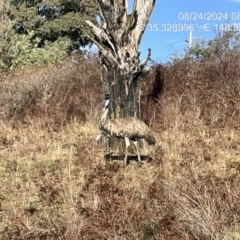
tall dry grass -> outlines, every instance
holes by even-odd
[[[217,62],[218,58],[207,61],[192,61],[190,66],[186,59],[176,61],[174,64],[170,63],[156,67],[161,68],[162,76],[158,77],[154,80],[154,74],[149,76],[148,81],[153,83],[145,86],[145,93],[143,99],[143,117],[158,124],[161,123],[161,127],[172,127],[177,121],[180,126],[184,125],[184,120],[182,123],[181,118],[187,120],[190,124],[197,125],[202,124],[210,126],[221,127],[239,125],[239,111],[240,107],[239,103],[240,94],[239,67],[240,56],[235,54],[223,56],[222,62]],[[159,82],[158,91],[162,92],[157,99],[152,96],[154,91],[151,87]],[[161,82],[164,82],[163,92],[161,89]],[[146,118],[144,113],[148,113]]]
[[[27,118],[49,116],[53,123],[61,124],[73,117],[83,121],[96,118],[96,110],[99,105],[101,94],[99,90],[101,87],[99,80],[99,72],[97,63],[94,54],[87,54],[83,55],[77,54],[72,56],[69,60],[60,65],[56,66],[52,65],[41,67],[32,68],[28,70],[21,71],[17,70],[2,77],[0,93],[1,94],[0,109],[3,118],[14,120],[17,119],[27,121]]]

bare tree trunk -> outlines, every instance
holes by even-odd
[[[100,24],[97,26],[87,20],[87,22],[92,28],[95,37],[90,39],[98,46],[100,55],[101,75],[103,87],[103,95],[110,95],[110,118],[112,119],[130,116],[134,116],[140,118],[140,102],[141,80],[144,77],[149,73],[150,68],[146,67],[146,63],[150,58],[151,51],[149,51],[147,58],[140,63],[138,49],[144,30],[154,6],[156,0],[135,0],[131,14],[128,14],[128,11],[125,0],[95,0],[98,4],[100,13]],[[122,152],[122,144],[120,139],[113,139],[112,149],[119,154]]]
[[[122,75],[118,68],[117,68],[110,70],[110,75],[111,77],[109,79],[109,71],[108,73],[108,77],[104,79],[103,78],[104,84],[105,85],[109,87],[104,90],[104,95],[109,94],[110,96],[111,109],[110,112],[111,118],[117,118],[129,116],[134,116],[139,118],[140,116],[140,109],[139,105],[140,101],[140,88],[141,82],[136,80],[129,83],[129,78],[130,80],[132,76]]]

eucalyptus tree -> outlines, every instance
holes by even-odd
[[[69,54],[72,50],[79,49],[80,46],[85,46],[91,44],[85,34],[91,35],[90,28],[86,22],[86,18],[96,23],[97,8],[94,0],[83,0],[79,1],[73,0],[5,0],[5,19],[8,19],[9,26],[2,42],[2,47],[0,51],[1,55],[5,55],[5,63],[8,67],[22,65],[30,65],[40,63],[48,62],[55,59],[60,61]]]

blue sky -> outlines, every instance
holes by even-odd
[[[194,43],[197,39],[202,38],[209,40],[213,38],[218,27],[222,28],[227,28],[226,24],[235,24],[236,29],[240,30],[240,0],[212,0],[206,1],[194,0],[156,0],[155,7],[143,36],[139,51],[141,52],[140,58],[144,58],[147,54],[147,50],[150,46],[152,50],[152,59],[162,62],[167,61],[173,52],[176,51],[180,54],[183,54],[183,49],[188,46],[184,39],[189,39],[189,33],[191,25],[194,29],[192,33]],[[129,9],[131,9],[133,0],[128,0]]]

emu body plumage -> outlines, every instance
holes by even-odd
[[[139,149],[138,140],[143,139],[147,141],[149,145],[152,145],[156,143],[156,141],[154,135],[152,131],[144,122],[139,119],[135,117],[130,117],[132,116],[116,119],[107,119],[108,117],[108,103],[107,106],[105,105],[101,113],[101,115],[99,121],[100,130],[106,135],[114,136],[124,138],[125,142],[125,154],[124,163],[125,167],[127,164],[128,152],[128,148],[130,145],[130,141],[132,141],[135,145],[137,150],[138,160],[140,164],[141,160]]]

